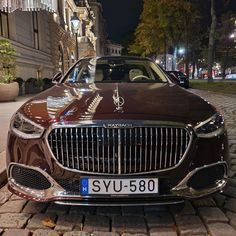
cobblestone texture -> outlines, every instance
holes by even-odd
[[[0,228],[23,228],[26,224],[29,218],[30,218],[30,214],[24,213],[6,213],[4,214],[0,214]]]
[[[110,230],[110,219],[108,217],[104,216],[92,215],[88,215],[85,219],[83,230],[83,231],[87,232],[92,233],[95,231],[100,231],[109,232]]]
[[[25,229],[8,229],[10,230],[6,230],[3,235],[4,236],[30,236],[30,231]]]
[[[37,203],[24,200],[17,196],[13,195],[4,186],[0,191],[0,234],[6,236],[70,236],[174,236],[180,236],[184,235],[193,236],[201,236],[205,235],[214,236],[236,236],[236,96],[231,96],[217,95],[208,92],[192,91],[205,98],[217,107],[225,116],[228,130],[230,159],[230,177],[228,187],[224,194],[218,194],[210,198],[194,201],[187,201],[183,204],[168,206],[120,207],[93,207],[71,206],[63,206],[50,203]]]
[[[223,223],[212,223],[214,224],[209,224],[208,226],[209,232],[211,236],[221,236],[225,235],[230,236],[234,236],[236,235],[235,232],[236,232],[229,224]]]
[[[205,224],[217,222],[221,222],[226,223],[228,222],[228,218],[225,215],[219,208],[213,207],[202,207],[201,209],[200,207],[198,211],[200,216],[203,220]]]

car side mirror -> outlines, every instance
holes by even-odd
[[[59,72],[55,74],[52,79],[52,83],[55,84],[59,83],[60,79],[61,81],[62,76],[62,72]]]

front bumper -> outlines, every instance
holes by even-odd
[[[8,170],[8,186],[11,191],[22,197],[30,200],[46,202],[49,201],[54,201],[59,204],[82,205],[148,205],[176,203],[183,201],[183,199],[190,199],[204,197],[219,191],[222,191],[226,185],[227,181],[227,165],[225,161],[203,166],[193,170],[178,184],[165,193],[146,195],[136,195],[132,196],[128,195],[119,197],[110,195],[94,196],[84,196],[80,195],[79,191],[75,192],[66,189],[50,176],[48,173],[37,167],[30,167],[25,165],[14,163],[10,163]],[[20,179],[14,178],[13,168],[15,167],[37,173],[41,181],[49,182],[49,188],[46,184],[41,186],[40,189],[33,188],[32,182],[24,182],[21,177]],[[196,186],[194,183],[194,177],[199,177],[196,175],[203,173],[209,174],[210,169],[214,176],[211,181],[202,186]],[[43,189],[44,185],[45,189]]]

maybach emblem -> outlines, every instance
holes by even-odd
[[[125,102],[123,97],[119,96],[118,86],[114,92],[113,96],[113,100],[115,107],[116,105],[116,110],[114,111],[122,112],[123,110],[123,106]]]
[[[132,124],[128,124],[116,123],[118,124],[112,123],[114,124],[104,124],[104,127],[109,128],[131,128],[134,126]]]

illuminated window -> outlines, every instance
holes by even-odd
[[[9,29],[8,14],[4,12],[2,12],[0,11],[0,35],[6,38],[9,38]]]

